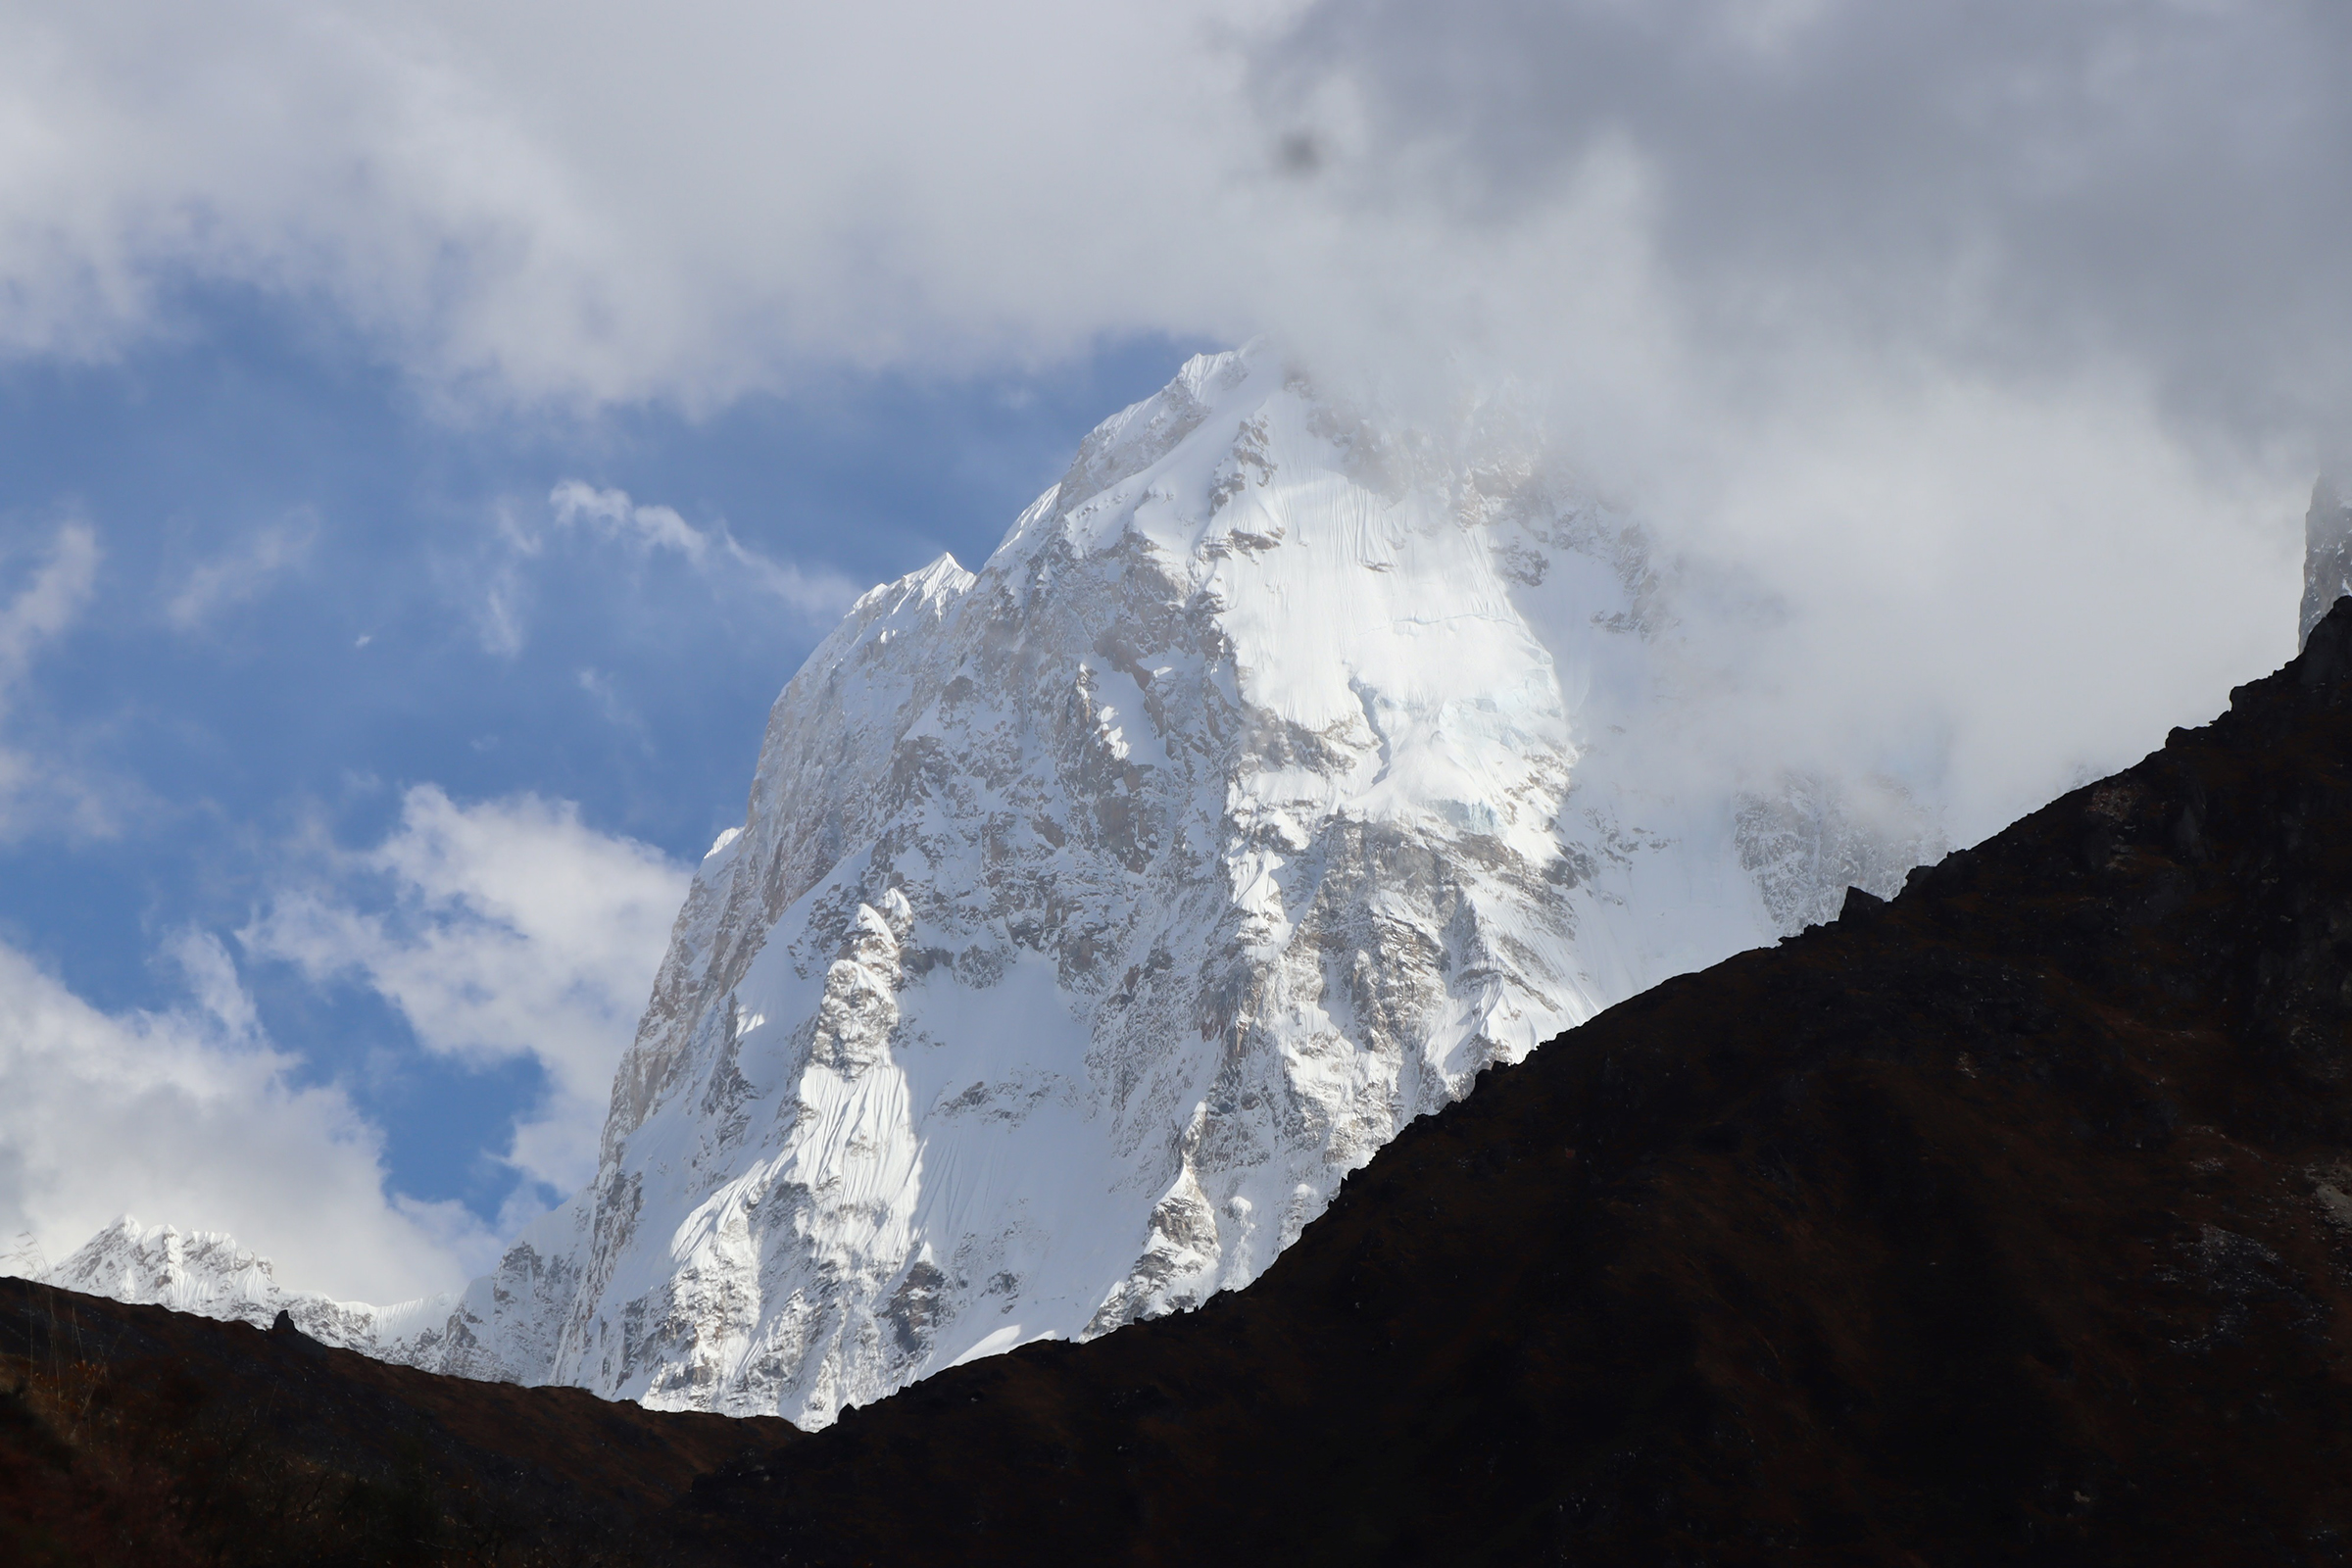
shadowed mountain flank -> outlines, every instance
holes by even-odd
[[[145,1497],[241,1512],[243,1561],[663,1561],[812,1565],[950,1563],[2334,1563],[2352,1553],[2352,601],[2322,619],[2294,663],[2234,693],[2228,714],[1912,878],[1892,902],[1852,895],[1838,921],[1660,986],[1482,1078],[1468,1098],[1406,1127],[1250,1287],[1084,1344],[1043,1343],[943,1372],[812,1435],[383,1367],[277,1335],[6,1284],[6,1372],[24,1392],[0,1398],[0,1522],[57,1535],[58,1496]],[[289,1477],[316,1476],[370,1545],[278,1551]],[[103,1375],[142,1416],[116,1431],[73,1378]],[[59,1302],[125,1326],[61,1349]],[[229,1435],[174,1450],[169,1400],[185,1397],[187,1430]]]

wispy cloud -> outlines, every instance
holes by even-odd
[[[741,543],[722,518],[698,528],[670,506],[637,503],[624,491],[567,479],[551,489],[544,515],[512,502],[497,506],[474,557],[444,568],[447,585],[467,607],[486,650],[512,658],[528,642],[538,573],[564,545],[602,544],[637,561],[665,556],[685,565],[702,593],[724,605],[762,600],[814,626],[825,626],[854,601],[860,587],[839,572],[781,562]],[[612,695],[589,678],[581,684],[602,699]],[[640,586],[634,568],[614,591]]]
[[[558,526],[585,525],[650,549],[669,549],[680,554],[699,566],[710,556],[711,536],[689,525],[676,511],[664,505],[635,505],[627,493],[617,489],[598,489],[576,479],[559,482],[548,497]]]
[[[576,671],[575,682],[578,688],[593,701],[599,712],[608,723],[635,737],[640,749],[650,753],[654,745],[653,737],[641,714],[623,699],[612,674],[590,667],[581,667]]]
[[[558,528],[584,527],[647,550],[675,552],[705,573],[719,572],[772,598],[807,619],[823,620],[840,614],[855,598],[858,587],[840,573],[776,561],[741,544],[722,518],[706,529],[694,527],[669,506],[636,504],[624,490],[597,488],[573,478],[557,484],[548,498]]]
[[[505,659],[517,655],[527,642],[531,590],[530,564],[543,553],[542,532],[522,518],[511,503],[501,502],[491,507],[488,529],[475,548],[435,558],[434,570],[447,597],[464,608],[485,651]]]
[[[318,531],[317,517],[305,511],[252,530],[233,550],[194,566],[166,606],[167,620],[181,632],[196,629],[222,612],[248,604],[265,594],[309,559]]]
[[[24,582],[0,607],[0,695],[21,681],[36,654],[70,627],[87,605],[94,587],[100,555],[95,531],[85,522],[74,520],[58,525]],[[8,554],[0,554],[0,569],[16,564]]]

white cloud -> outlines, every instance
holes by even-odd
[[[336,1088],[295,1085],[298,1061],[262,1039],[228,955],[210,935],[184,933],[172,945],[200,999],[194,1009],[110,1014],[90,1006],[21,953],[0,945],[0,1238],[28,1233],[51,1259],[62,1257],[122,1212],[188,1228],[222,1229],[277,1264],[280,1282],[348,1298],[389,1302],[460,1284],[492,1256],[498,1240],[455,1203],[424,1204],[386,1196],[380,1135]]]
[[[838,572],[775,560],[737,541],[724,519],[697,528],[670,506],[637,503],[623,490],[599,488],[568,478],[550,490],[545,516],[510,501],[495,506],[473,551],[442,561],[439,570],[446,592],[469,613],[485,650],[506,658],[518,654],[529,639],[539,564],[565,542],[587,540],[617,548],[640,562],[659,553],[675,558],[689,567],[700,590],[720,605],[750,604],[764,615],[778,606],[811,627],[827,627],[854,601],[861,586]]]
[[[531,1179],[567,1193],[594,1174],[597,1142],[613,1071],[634,1031],[690,875],[648,845],[598,833],[581,822],[575,806],[523,795],[463,807],[429,784],[408,791],[399,825],[381,845],[347,861],[341,882],[286,893],[238,936],[250,953],[294,963],[313,979],[357,978],[395,1004],[427,1050],[480,1064],[527,1057],[547,1074],[548,1098],[516,1124],[507,1158]],[[383,892],[370,898],[370,876]]]
[[[331,303],[440,391],[586,400],[676,397],[699,407],[789,378],[808,362],[934,368],[1061,356],[1116,332],[1298,330],[1393,362],[1409,347],[1465,347],[1557,378],[1608,380],[1615,309],[1634,305],[1621,265],[1730,371],[1771,380],[1779,355],[1824,336],[2012,369],[2113,355],[2154,375],[2166,402],[2237,423],[2340,429],[2352,381],[2335,262],[2352,239],[2352,200],[2335,169],[2352,114],[2335,81],[2352,22],[2331,0],[1927,0],[1896,8],[1835,0],[1467,0],[1442,9],[1384,0],[1056,0],[984,9],[927,0],[753,9],[714,0],[484,6],[442,0],[228,0],[196,11],[153,0],[97,8],[45,0],[0,17],[0,343],[34,352],[105,354],[156,327],[171,290],[189,279],[225,279]],[[1595,175],[1641,199],[1592,203]]]
[[[1746,570],[1792,611],[1767,645],[1711,650],[1751,672],[1737,721],[1797,751],[1928,754],[1962,833],[2215,706],[2290,646],[2297,494],[2328,453],[2352,453],[2352,188],[2339,168],[2352,134],[2352,11],[2329,0],[1616,0],[1137,4],[1074,0],[984,9],[914,0],[836,8],[594,0],[564,8],[334,0],[72,6],[53,0],[0,16],[0,346],[102,355],[156,329],[171,287],[220,278],[332,305],[425,384],[454,399],[672,399],[695,410],[825,365],[935,370],[1063,356],[1121,332],[1285,333],[1330,382],[1380,383],[1408,410],[1444,416],[1464,380],[1527,384],[1577,460],[1687,553]],[[722,533],[616,493],[567,485],[572,522],[766,589],[811,615],[846,588],[731,554]],[[554,529],[517,512],[467,586],[491,647],[522,646],[533,560]]]
[[[1102,325],[1158,325],[1172,302],[1139,298],[1131,276],[1179,277],[1160,251],[1216,194],[1215,128],[1239,70],[1213,25],[1261,7],[1130,5],[1062,0],[988,10],[897,0],[860,7],[599,4],[562,9],[356,0],[231,0],[198,13],[137,0],[101,18],[66,4],[12,7],[0,34],[0,341],[44,352],[101,354],[150,325],[169,287],[191,273],[327,297],[445,386],[478,379],[536,397],[721,396],[774,379],[779,352],[861,362],[1068,350]]]
[[[715,571],[770,597],[810,621],[829,620],[843,612],[858,594],[858,586],[839,573],[775,561],[740,543],[722,519],[706,531],[692,526],[672,507],[635,503],[624,490],[597,488],[572,478],[557,484],[548,497],[558,528],[585,527],[648,550],[667,550],[680,556],[708,575]]]

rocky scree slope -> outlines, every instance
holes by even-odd
[[[2236,691],[2225,717],[1914,876],[1891,904],[1855,893],[1838,922],[1656,988],[1484,1078],[1470,1098],[1405,1129],[1250,1289],[1084,1346],[1041,1345],[944,1373],[798,1445],[698,1482],[688,1508],[712,1530],[792,1563],[1275,1560],[1311,1562],[2337,1563],[2352,1555],[2352,600],[2341,602],[2284,671]]]

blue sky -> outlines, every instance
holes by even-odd
[[[766,704],[852,594],[949,550],[975,563],[1097,420],[1160,384],[1188,353],[1269,333],[1323,388],[1405,423],[1455,421],[1500,385],[1596,490],[1637,511],[1675,568],[1742,609],[1673,627],[1731,752],[1843,777],[1895,766],[1962,840],[2146,749],[2291,652],[2301,512],[2316,472],[2352,456],[2349,11],[2332,0],[1613,0],[1028,1],[1019,7],[414,0],[30,1],[0,12],[0,1231],[57,1254],[120,1212],[236,1233],[296,1284],[379,1299],[455,1282],[590,1159],[606,1086],[695,857],[740,809]]]

